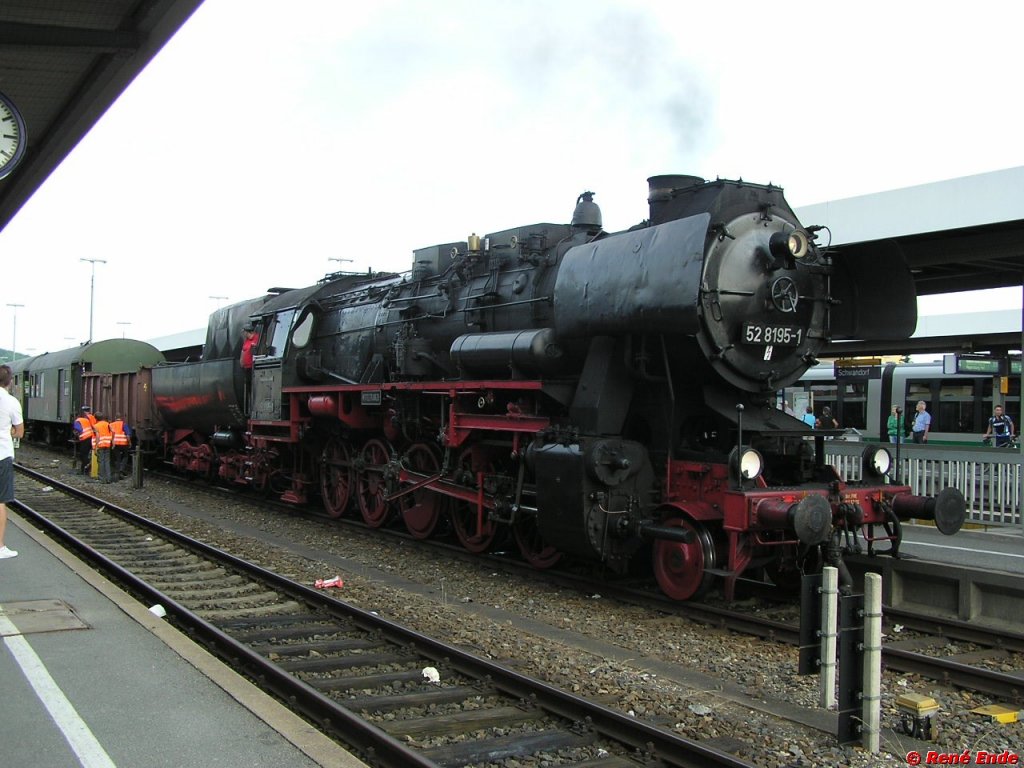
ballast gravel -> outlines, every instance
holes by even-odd
[[[912,675],[883,671],[881,751],[872,755],[859,746],[837,746],[834,713],[818,707],[818,677],[797,675],[798,650],[794,647],[709,627],[602,597],[599,593],[581,594],[517,576],[497,572],[481,563],[456,561],[415,542],[398,541],[332,522],[266,510],[243,497],[215,494],[149,477],[142,489],[133,489],[128,481],[102,486],[70,471],[71,461],[22,446],[17,460],[70,484],[84,486],[126,508],[306,584],[340,575],[343,587],[330,590],[336,597],[429,635],[440,636],[474,653],[735,755],[763,768],[907,766],[920,754],[921,764],[958,761],[966,751],[977,765],[979,753],[992,757],[1008,753],[1024,764],[1024,722],[999,723],[970,710],[992,703],[1011,705]],[[900,732],[896,699],[909,692],[933,697],[940,704],[931,741],[920,741]],[[539,768],[558,762],[519,760],[517,766]]]

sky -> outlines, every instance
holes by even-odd
[[[1024,101],[1019,96],[1024,3],[885,2],[689,3],[672,0],[377,0],[358,4],[333,0],[207,0],[0,234],[0,255],[8,278],[0,282],[0,345],[31,355],[71,347],[91,337],[154,338],[203,327],[217,307],[262,295],[270,286],[303,287],[338,269],[407,271],[414,249],[535,222],[568,222],[579,193],[593,190],[608,232],[624,229],[646,218],[647,177],[670,172],[780,184],[793,207],[1024,165]],[[993,308],[1020,306],[1020,289],[1002,294]]]

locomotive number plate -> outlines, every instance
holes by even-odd
[[[793,326],[765,325],[754,323],[744,323],[742,341],[747,344],[758,345],[769,345],[795,347],[800,345],[804,337],[804,329]]]

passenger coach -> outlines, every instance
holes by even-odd
[[[164,361],[163,353],[146,342],[128,339],[109,339],[51,353],[16,360],[11,365],[13,376],[13,394],[21,401],[27,436],[31,439],[53,445],[60,445],[70,440],[71,424],[83,404],[104,411],[110,416],[121,413],[138,432],[156,431],[156,424],[147,382],[151,374],[150,369]]]

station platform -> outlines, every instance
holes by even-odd
[[[986,528],[975,525],[966,526],[953,536],[944,536],[931,524],[903,524],[903,542],[900,551],[906,555],[940,563],[1019,575],[1024,575],[1024,532],[1020,526],[993,526]]]
[[[364,764],[222,664],[173,627],[10,511],[5,543],[20,555],[0,561],[0,765],[22,768],[176,768],[187,765],[233,768],[315,768],[366,768]]]

